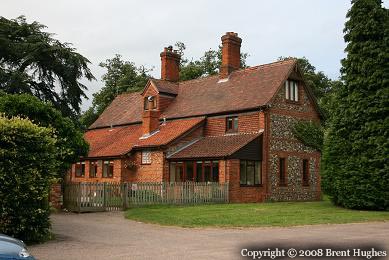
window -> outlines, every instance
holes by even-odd
[[[237,132],[238,130],[238,117],[236,116],[232,117],[227,117],[226,120],[226,132]]]
[[[199,182],[219,182],[219,161],[187,161],[185,162],[170,162],[170,182],[192,181]]]
[[[142,159],[141,157],[141,163],[144,164],[151,164],[151,151],[147,150],[143,150],[145,151],[142,151],[141,155]]]
[[[286,186],[286,163],[285,158],[279,158],[279,185],[282,186]]]
[[[97,172],[98,162],[96,161],[90,161],[89,168],[89,177],[92,178],[96,178],[97,176]]]
[[[303,172],[302,176],[303,186],[309,186],[309,161],[308,159],[304,159],[303,162]]]
[[[251,161],[241,160],[240,163],[240,185],[243,186],[253,186],[260,185],[262,184],[261,175],[261,162],[259,161]]]
[[[149,96],[144,98],[144,110],[155,109],[157,108],[157,101],[155,97],[153,96]],[[151,102],[151,106],[150,108],[150,104]]]
[[[288,100],[298,102],[299,100],[299,96],[298,85],[297,81],[291,80],[286,80],[285,83],[285,98]]]
[[[144,100],[144,110],[148,110],[149,108],[149,104],[148,97],[145,97]]]
[[[114,165],[113,161],[104,161],[103,166],[103,176],[101,177],[106,178],[111,178],[113,177]]]
[[[76,162],[75,169],[75,176],[78,177],[85,177],[85,162],[78,162],[77,164]]]

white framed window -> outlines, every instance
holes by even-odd
[[[151,164],[151,151],[149,150],[145,150],[141,152],[141,163],[144,164]]]
[[[285,99],[297,102],[299,101],[299,99],[298,82],[293,80],[286,80],[285,83]]]

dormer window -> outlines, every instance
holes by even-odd
[[[155,97],[153,96],[149,96],[144,98],[144,110],[155,109],[157,108],[157,101]]]
[[[226,131],[227,133],[236,132],[238,131],[238,117],[236,116],[230,116],[232,117],[227,117],[226,120]]]
[[[299,95],[298,86],[298,82],[293,80],[286,80],[285,83],[285,96],[286,100],[297,102],[299,101]]]

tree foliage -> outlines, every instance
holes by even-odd
[[[185,44],[181,42],[177,42],[175,45],[181,55],[180,72],[180,80],[182,81],[194,79],[211,75],[215,75],[219,73],[219,69],[221,65],[222,53],[222,48],[220,45],[217,50],[213,50],[211,49],[205,52],[202,57],[197,60],[192,59],[190,60],[187,59],[184,54],[186,48]],[[241,68],[247,67],[246,62],[248,55],[247,53],[241,53]]]
[[[329,125],[324,144],[323,161],[324,170],[323,175],[323,188],[331,197],[334,203],[348,208],[389,210],[389,168],[388,164],[389,144],[389,54],[389,23],[388,10],[383,8],[380,0],[352,0],[352,6],[347,15],[348,20],[345,25],[345,36],[347,57],[342,61],[342,79],[345,84],[337,89],[335,97]]]
[[[125,92],[134,92],[143,89],[150,77],[149,73],[151,70],[146,68],[143,66],[138,67],[132,62],[123,60],[120,54],[116,54],[114,58],[108,59],[104,62],[100,63],[100,66],[106,69],[107,71],[102,77],[105,86],[98,92],[93,95],[93,99],[92,106],[81,116],[80,120],[81,124],[87,127],[91,125],[104,110],[113,100],[118,95]]]
[[[49,187],[54,178],[55,169],[57,168],[55,155],[56,153],[56,141],[53,137],[53,129],[37,126],[27,119],[15,118],[17,117],[7,118],[0,114],[0,199],[1,203],[0,212],[0,232],[23,240],[27,242],[39,242],[47,239],[50,234],[49,209],[48,198]]]
[[[63,43],[53,38],[52,34],[43,31],[46,27],[38,22],[28,23],[25,18],[22,16],[15,19],[9,20],[0,16],[0,89],[11,94],[17,94],[24,93],[33,95],[44,101],[49,101],[66,116],[76,116],[80,111],[81,98],[86,96],[84,92],[87,88],[79,80],[84,77],[89,80],[95,79],[88,67],[89,61],[74,50],[69,43]]]
[[[39,126],[53,128],[52,137],[57,139],[55,152],[54,153],[55,157],[58,162],[56,172],[59,175],[64,174],[69,168],[71,164],[78,160],[79,156],[84,156],[88,151],[88,145],[83,138],[83,134],[71,120],[65,117],[49,103],[45,103],[30,95],[25,94],[15,95],[0,93],[0,113],[3,113],[10,118],[16,116],[29,119]]]
[[[299,121],[293,125],[292,130],[294,136],[307,146],[311,147],[319,151],[321,151],[323,146],[324,132],[323,128],[320,124],[308,121]]]

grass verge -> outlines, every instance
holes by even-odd
[[[329,200],[313,202],[288,202],[244,204],[219,204],[192,206],[171,206],[163,205],[142,207],[129,209],[125,213],[126,218],[142,222],[187,227],[250,227],[273,226],[288,226],[303,225],[326,224],[351,223],[373,221],[389,221],[389,212],[381,211],[368,211],[350,210],[334,206]]]

